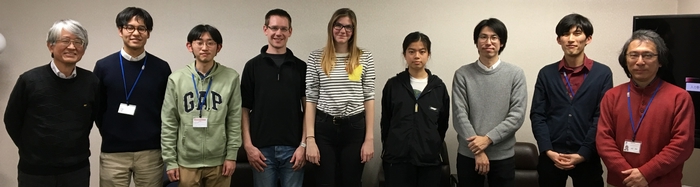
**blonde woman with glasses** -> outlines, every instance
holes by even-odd
[[[304,122],[305,126],[307,147],[306,154],[307,160],[317,166],[315,175],[317,186],[348,186],[360,187],[364,164],[372,158],[374,153],[373,138],[375,73],[372,54],[368,51],[357,47],[357,21],[354,11],[343,7],[334,13],[328,24],[328,37],[326,47],[312,52],[309,57],[306,74],[306,110]]]

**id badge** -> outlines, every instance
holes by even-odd
[[[193,127],[196,128],[206,128],[207,126],[207,118],[193,118]]]
[[[638,142],[629,140],[625,140],[623,150],[625,152],[631,153],[640,154],[641,144],[641,142]]]
[[[121,102],[118,109],[118,113],[120,114],[131,115],[133,116],[135,112],[136,106],[137,105],[122,103]]]

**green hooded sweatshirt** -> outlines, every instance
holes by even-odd
[[[168,171],[180,167],[192,168],[210,167],[222,165],[225,160],[236,160],[237,152],[241,145],[241,102],[239,74],[235,70],[215,62],[210,72],[203,79],[197,72],[194,63],[187,65],[187,67],[174,72],[169,76],[161,113],[162,124],[161,137],[162,157]],[[207,118],[207,127],[193,127],[193,118],[200,118]],[[202,100],[200,111],[197,96]],[[195,81],[196,88],[200,93],[195,93]]]

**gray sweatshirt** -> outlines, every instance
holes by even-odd
[[[487,136],[494,142],[484,151],[490,160],[502,160],[514,156],[515,132],[522,126],[527,103],[527,96],[526,79],[522,69],[510,63],[502,62],[491,71],[487,71],[478,66],[479,61],[462,66],[456,70],[453,79],[452,89],[453,113],[453,126],[458,135],[459,146],[458,153],[474,159],[474,155],[469,148],[467,138],[477,135],[482,136]]]

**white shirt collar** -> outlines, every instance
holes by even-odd
[[[128,61],[132,61],[132,62],[136,61],[140,61],[141,60],[146,56],[146,52],[145,51],[141,54],[136,57],[133,57],[124,51],[123,48],[120,51],[121,55]]]
[[[486,71],[491,71],[495,69],[501,62],[500,57],[497,62],[492,65],[491,68],[486,67],[479,59],[477,59],[477,63],[479,67],[480,67]]]
[[[66,76],[66,75],[60,72],[60,71],[55,64],[53,60],[50,62],[50,66],[53,71],[59,78],[66,79],[71,79],[77,77],[76,68],[74,68],[70,76]]]

